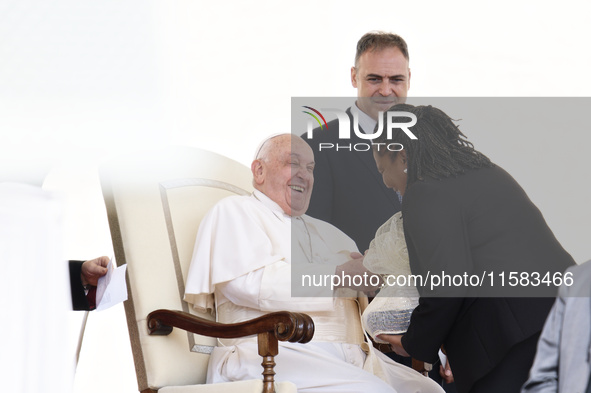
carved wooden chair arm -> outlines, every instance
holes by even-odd
[[[161,309],[149,313],[147,322],[150,335],[167,335],[172,332],[173,326],[195,334],[219,338],[238,338],[257,334],[258,338],[258,350],[263,359],[263,393],[274,393],[274,358],[278,353],[278,341],[287,341],[295,343],[308,343],[314,336],[314,324],[311,318],[307,314],[288,312],[284,311],[267,314],[257,318],[239,323],[225,324],[209,321],[185,312]]]
[[[312,339],[314,332],[314,323],[307,314],[281,311],[267,314],[257,318],[239,323],[225,324],[209,321],[194,315],[185,312],[161,309],[151,312],[148,316],[148,327],[150,335],[167,335],[176,327],[200,335],[221,338],[238,338],[256,334],[271,332],[280,341],[307,343]]]

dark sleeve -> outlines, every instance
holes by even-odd
[[[402,338],[402,344],[404,348],[413,358],[430,363],[435,363],[438,358],[438,353],[453,325],[457,316],[461,310],[464,300],[460,298],[425,298],[421,297],[419,300],[419,305],[413,312],[410,325],[407,331]]]
[[[434,184],[415,184],[409,190],[403,200],[403,222],[412,273],[421,275],[426,278],[435,275],[441,276],[443,271],[447,274],[471,273],[472,268],[469,241],[463,215],[459,203],[452,195],[447,195]],[[418,288],[421,295],[419,304],[412,314],[410,326],[401,341],[406,351],[416,359],[431,362],[436,361],[438,351],[448,335],[463,305],[462,293],[456,288],[451,287],[444,288],[440,287],[430,288],[428,279],[423,288]]]
[[[456,195],[459,191],[451,190],[438,183],[433,183],[420,183],[413,185],[405,195],[403,203],[403,226],[408,249],[411,268],[413,273],[424,275],[427,279],[423,288],[418,288],[421,296],[430,297],[461,297],[466,294],[464,288],[459,288],[453,285],[440,286],[434,285],[429,285],[434,279],[433,275],[441,276],[444,271],[446,276],[465,273],[470,274],[475,270],[472,256],[468,223],[469,219],[462,206],[462,202]]]
[[[69,261],[70,282],[71,286],[72,305],[74,310],[90,310],[90,307],[86,298],[84,289],[82,284],[81,277],[81,271],[82,265],[84,261]]]
[[[306,214],[312,217],[328,222],[332,223],[333,219],[332,215],[333,209],[333,176],[327,152],[318,151],[318,141],[305,138],[306,134],[303,134],[302,137],[311,147],[314,153],[315,166],[314,171],[314,184],[309,207]]]

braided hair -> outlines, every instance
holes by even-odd
[[[407,104],[397,104],[390,108],[389,111],[402,111],[414,113],[417,118],[416,124],[408,129],[418,138],[412,140],[401,128],[393,128],[390,140],[385,132],[373,140],[374,150],[379,154],[389,154],[394,161],[398,153],[384,148],[376,149],[378,143],[387,145],[392,142],[402,143],[406,152],[408,173],[407,182],[409,186],[418,180],[429,178],[439,179],[456,176],[463,173],[470,169],[489,167],[495,166],[486,156],[474,149],[473,145],[453,122],[451,118],[439,109],[431,106],[415,106]],[[384,113],[383,124],[387,124],[386,113]],[[408,121],[405,117],[401,123]]]

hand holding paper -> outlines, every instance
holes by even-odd
[[[125,279],[126,265],[115,268],[110,260],[107,266],[108,270],[106,275],[98,279],[96,299],[96,310],[98,311],[103,310],[123,301],[127,300],[127,288]]]

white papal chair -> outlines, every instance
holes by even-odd
[[[141,393],[272,392],[296,392],[296,386],[290,382],[274,383],[274,357],[279,349],[277,341],[308,342],[312,338],[314,327],[311,318],[304,314],[283,312],[270,314],[252,321],[230,325],[217,324],[211,315],[198,313],[183,301],[185,281],[199,224],[206,212],[221,198],[236,194],[246,194],[252,189],[250,169],[219,154],[193,148],[177,148],[164,151],[136,155],[112,162],[101,168],[101,180],[117,264],[127,264],[129,300],[124,304],[139,388]],[[263,378],[257,380],[205,385],[209,354],[217,342],[215,337],[234,338],[258,334]],[[228,247],[232,247],[232,239],[228,239]]]

